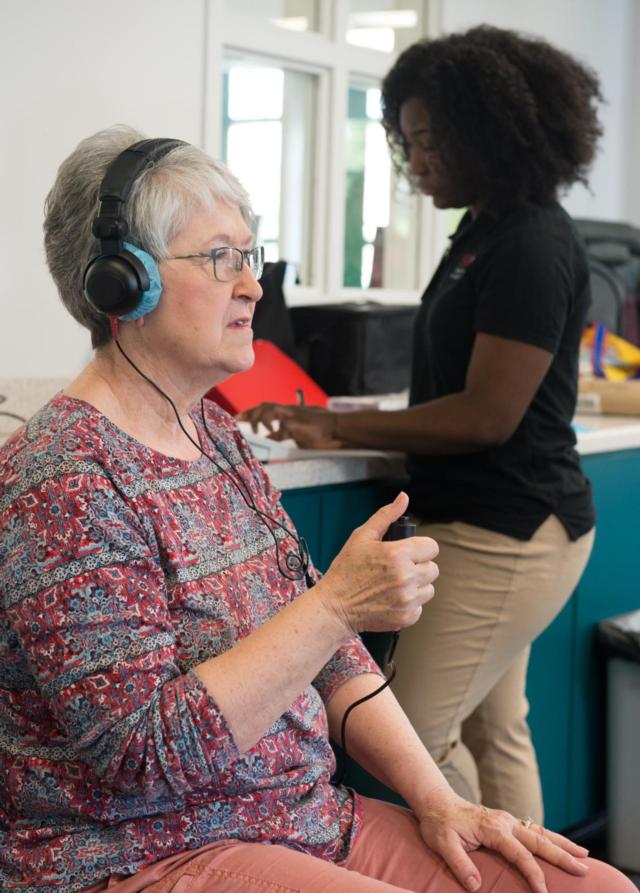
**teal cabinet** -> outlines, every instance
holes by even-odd
[[[592,555],[575,597],[574,646],[574,688],[571,747],[569,802],[569,825],[585,821],[605,808],[605,728],[606,718],[605,691],[606,665],[604,656],[596,641],[597,623],[605,618],[640,608],[640,523],[638,519],[640,504],[640,449],[594,456],[585,459],[585,468],[593,484],[596,509],[596,538]]]
[[[530,724],[540,766],[548,827],[559,830],[587,823],[606,810],[605,775],[606,706],[605,701],[606,661],[596,641],[597,625],[601,619],[640,608],[640,524],[636,516],[640,501],[640,449],[584,456],[583,466],[592,483],[596,513],[596,537],[592,554],[584,574],[567,606],[533,645],[528,677],[527,692],[531,707]]]
[[[317,564],[317,557],[320,553],[321,534],[320,525],[320,497],[317,490],[312,489],[306,490],[294,490],[283,493],[282,500],[283,506],[291,518],[299,535],[305,538],[312,561]]]
[[[531,708],[529,719],[540,768],[545,805],[547,828],[561,830],[588,822],[605,809],[605,661],[595,642],[599,620],[640,607],[640,449],[585,456],[583,460],[585,470],[592,482],[597,515],[597,533],[592,556],[575,593],[551,625],[533,644],[526,689]],[[283,504],[307,542],[315,564],[324,572],[351,532],[383,504],[393,498],[400,488],[397,481],[379,480],[284,491]],[[354,764],[350,764],[346,780],[366,794],[397,799]]]
[[[534,643],[532,648],[527,681],[527,695],[530,706],[529,723],[538,760],[543,791],[546,827],[555,830],[560,830],[569,826],[570,746],[572,724],[573,674],[574,602],[571,598],[555,620]]]

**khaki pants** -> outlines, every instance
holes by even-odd
[[[419,621],[401,634],[396,654],[397,676],[392,688],[421,738],[455,790],[464,798],[542,822],[543,810],[539,773],[527,722],[528,706],[524,689],[531,642],[550,624],[572,593],[584,569],[593,544],[594,530],[572,543],[558,519],[551,515],[528,542],[460,522],[418,525],[418,533],[438,540],[440,573],[434,599],[426,605]]]

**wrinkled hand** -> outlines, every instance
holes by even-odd
[[[467,802],[454,793],[450,788],[439,788],[430,792],[427,806],[417,814],[422,836],[429,848],[440,855],[466,890],[475,891],[481,888],[481,876],[467,853],[482,847],[496,851],[517,868],[525,878],[534,893],[548,893],[543,874],[533,855],[580,877],[588,871],[586,850],[562,836],[533,823],[528,826],[505,811],[490,809]]]
[[[398,630],[416,622],[422,612],[422,606],[434,596],[434,582],[438,575],[438,569],[433,559],[438,555],[438,546],[432,538],[417,536],[390,542],[380,542],[390,524],[406,512],[409,497],[401,492],[394,502],[381,508],[364,524],[353,532],[314,591],[330,611],[340,619],[349,632]]]
[[[274,440],[293,439],[299,447],[310,449],[338,449],[345,445],[335,437],[335,418],[336,414],[320,407],[310,407],[268,403],[263,403],[258,406],[238,414],[237,418],[249,422],[255,432],[259,423],[263,423],[270,432],[269,437]]]

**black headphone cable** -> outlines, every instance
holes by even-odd
[[[225,460],[235,472],[241,483],[192,437],[186,429],[174,401],[160,386],[134,363],[122,347],[118,339],[113,339],[120,353],[136,372],[167,400],[173,410],[179,426],[186,437],[232,484],[239,493],[247,506],[258,515],[274,541],[276,560],[281,575],[292,583],[304,579],[309,589],[316,583],[309,572],[309,557],[308,548],[304,537],[299,536],[277,519],[261,510],[256,506],[247,484],[240,476],[232,462],[223,454]],[[296,544],[297,554],[288,553],[285,558],[286,570],[282,564],[280,554],[280,545],[274,530],[269,522],[271,522],[291,537]],[[201,411],[205,429],[211,443],[216,446],[204,418],[204,397],[201,401]]]
[[[399,630],[391,632],[391,640],[387,648],[382,664],[383,672],[388,671],[385,681],[378,688],[350,704],[343,714],[340,733],[341,759],[341,764],[331,782],[337,785],[342,783],[346,773],[348,756],[347,743],[347,721],[352,711],[358,706],[376,696],[389,686],[395,677],[396,673],[396,667],[393,659],[399,639]],[[416,525],[410,521],[408,516],[404,515],[391,524],[384,537],[384,541],[393,541],[414,536],[416,532]]]

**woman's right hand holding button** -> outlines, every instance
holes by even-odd
[[[399,630],[416,622],[420,616],[423,605],[433,597],[438,568],[434,560],[438,553],[438,545],[432,538],[416,536],[389,542],[381,542],[389,526],[407,511],[408,496],[401,492],[393,503],[383,506],[361,526],[355,529],[314,590],[327,608],[340,618],[348,632]]]

